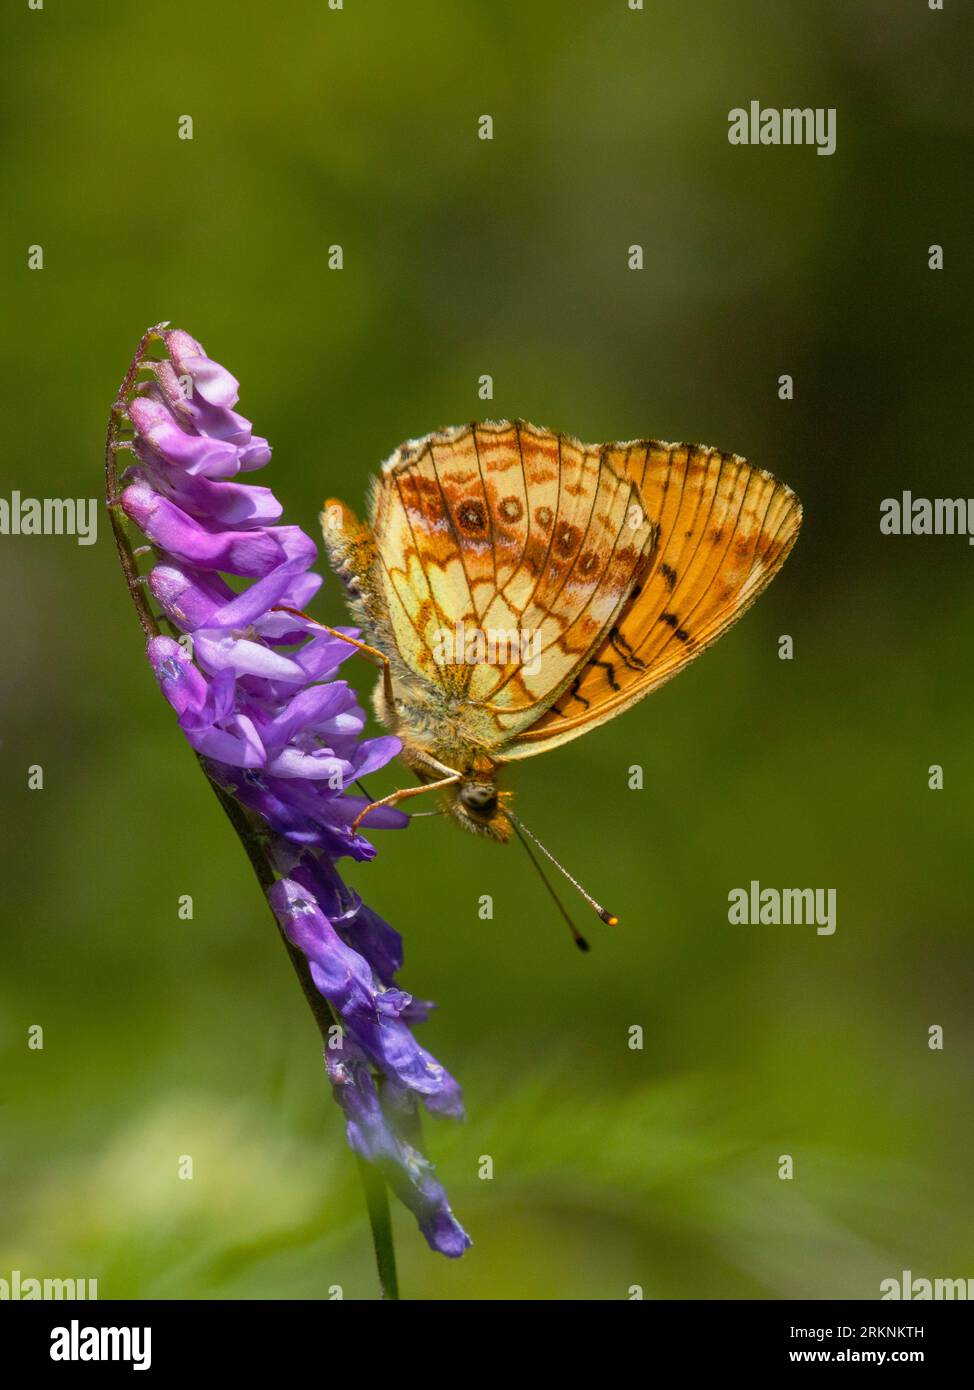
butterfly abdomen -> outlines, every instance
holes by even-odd
[[[370,575],[375,556],[375,544],[369,529],[339,500],[327,499],[320,515],[323,539],[331,566],[345,586],[350,601],[354,602],[363,599],[363,578]]]

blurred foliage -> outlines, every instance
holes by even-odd
[[[242,408],[276,447],[269,482],[308,531],[326,494],[361,505],[369,474],[401,439],[478,416],[519,415],[587,438],[690,437],[743,453],[793,484],[807,507],[804,534],[781,576],[745,623],[685,675],[622,719],[516,773],[519,807],[530,825],[623,920],[614,932],[594,924],[591,956],[575,953],[523,857],[428,819],[381,840],[378,860],[349,876],[407,939],[406,985],[441,1002],[423,1040],[466,1085],[467,1125],[427,1124],[427,1143],[476,1246],[458,1265],[429,1255],[405,1213],[396,1213],[404,1293],[427,1298],[622,1298],[637,1283],[649,1297],[876,1297],[884,1276],[971,1274],[970,796],[971,552],[962,538],[882,538],[878,504],[885,495],[967,496],[971,345],[969,14],[909,0],[658,0],[635,14],[620,0],[325,3],[206,0],[181,17],[111,0],[48,4],[3,15],[6,332],[0,341],[6,439],[2,495],[95,495],[108,405],[143,327],[164,318],[190,330],[243,380]],[[98,1277],[102,1296],[199,1297],[373,1296],[369,1241],[353,1164],[321,1072],[315,1032],[244,857],[153,686],[104,522],[94,548],[63,538],[0,539],[0,583],[7,598],[2,708],[5,920],[0,959],[0,1272]],[[835,106],[838,152],[729,147],[726,112],[755,98],[767,105]],[[751,881],[838,889],[838,930],[727,925],[727,891]],[[343,616],[336,584],[327,583],[315,610],[326,622]],[[26,246],[44,245],[44,271],[26,270]],[[27,792],[25,767],[40,762],[45,790]],[[489,409],[475,395],[481,372],[496,381]],[[795,636],[795,661],[777,660],[779,633]],[[930,243],[945,245],[946,270],[927,270]],[[645,791],[626,789],[631,763],[646,767]],[[194,1155],[194,1181],[176,1180],[178,1155]],[[632,242],[645,246],[644,272],[625,268]],[[795,376],[795,401],[777,400],[777,377]],[[194,922],[176,919],[179,894],[195,897]],[[929,764],[945,765],[944,791],[927,790]],[[492,144],[474,138],[483,112],[496,123]],[[795,1156],[795,1180],[777,1179],[780,1153]],[[24,1047],[34,1023],[45,1026],[44,1051]],[[328,272],[327,246],[338,242],[346,268]],[[929,1025],[944,1026],[944,1051],[927,1049]],[[479,1155],[494,1156],[494,1181],[477,1179]],[[476,916],[483,892],[495,895],[494,921]],[[629,1025],[645,1028],[644,1050],[628,1050]],[[193,142],[176,139],[181,114],[195,121]]]

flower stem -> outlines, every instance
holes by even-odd
[[[371,1228],[380,1288],[380,1299],[385,1300],[399,1300],[396,1260],[387,1186],[380,1173],[371,1165],[358,1156],[357,1162],[365,1193]]]
[[[150,606],[119,506],[119,486],[116,456],[121,444],[121,431],[127,399],[145,362],[149,346],[160,339],[164,323],[146,331],[124,378],[111,411],[105,449],[106,500],[116,546],[128,589],[146,639],[161,635],[159,624]],[[372,1231],[381,1299],[399,1299],[396,1266],[387,1186],[381,1174],[369,1164],[357,1158]],[[258,824],[244,808],[210,776],[205,760],[196,754],[198,764],[236,832],[264,893],[275,883],[276,874]],[[290,941],[275,914],[274,921],[316,1023],[325,1048],[329,1045],[337,1021],[330,1007],[314,984],[306,956]]]

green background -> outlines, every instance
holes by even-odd
[[[518,848],[488,845],[436,818],[379,837],[379,857],[348,877],[406,936],[405,986],[441,1004],[422,1039],[466,1086],[467,1123],[427,1122],[426,1143],[475,1246],[459,1263],[428,1253],[407,1212],[395,1211],[403,1294],[424,1298],[623,1299],[638,1284],[648,1298],[875,1297],[888,1276],[971,1277],[971,553],[964,537],[882,537],[878,504],[887,495],[970,495],[972,121],[963,6],[930,13],[924,0],[652,0],[640,14],[622,0],[421,2],[240,1],[173,6],[9,3],[3,22],[3,495],[97,495],[107,410],[143,328],[163,318],[189,330],[242,380],[241,408],[276,447],[265,481],[308,531],[326,493],[361,506],[370,472],[403,439],[476,417],[516,415],[587,438],[690,438],[740,452],[793,485],[805,503],[805,529],[781,576],[738,630],[652,699],[581,741],[518,769],[512,780],[528,823],[623,920],[616,930],[583,920],[594,950],[577,954]],[[374,1271],[357,1175],[321,1071],[317,1035],[242,852],[150,677],[103,513],[94,548],[65,537],[1,538],[4,922],[0,952],[0,1275],[97,1277],[101,1297],[373,1297]],[[730,147],[726,114],[747,102],[837,108],[837,150]],[[837,889],[838,930],[728,924],[727,893],[750,882]],[[344,616],[337,584],[329,579],[313,611],[331,623]],[[480,114],[494,116],[493,142],[475,138]],[[794,374],[795,401],[777,399],[782,372]],[[180,1154],[194,1156],[194,1181],[176,1179]],[[30,244],[44,245],[44,270],[26,269]],[[344,270],[327,270],[329,244],[344,246]],[[945,270],[928,270],[930,244],[945,246]],[[366,692],[372,672],[351,662],[346,673]],[[630,244],[644,246],[644,271],[626,268]],[[27,791],[27,766],[40,763],[44,790]],[[627,789],[630,764],[644,766],[645,790]],[[780,634],[794,636],[794,661],[777,659]],[[27,1027],[40,1023],[45,1049],[27,1050]],[[478,919],[480,894],[494,895],[494,921]],[[195,899],[193,922],[176,917],[182,893]],[[492,403],[476,397],[483,372],[496,383]],[[794,1180],[778,1179],[780,1154],[794,1156]],[[944,790],[927,788],[932,763],[944,766]],[[193,115],[194,140],[176,138],[182,114]]]

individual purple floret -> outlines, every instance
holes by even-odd
[[[368,801],[349,790],[360,777],[387,764],[401,749],[396,737],[362,738],[365,716],[347,682],[335,677],[354,647],[304,616],[302,611],[319,587],[315,544],[300,528],[280,523],[282,507],[269,489],[236,479],[267,464],[271,448],[235,410],[239,383],[184,331],[162,331],[167,357],[143,364],[153,375],[138,385],[125,405],[135,459],[123,478],[122,508],[150,541],[157,559],[147,584],[171,626],[192,639],[155,636],[147,644],[150,664],[187,740],[213,780],[266,823],[269,858],[279,877],[267,895],[283,931],[308,960],[311,977],[342,1029],[338,1045],[325,1048],[329,1079],[347,1120],[347,1138],[354,1151],[379,1167],[390,1186],[414,1214],[431,1248],[458,1257],[471,1242],[452,1214],[445,1192],[417,1147],[419,1103],[436,1114],[462,1117],[462,1096],[456,1081],[413,1037],[411,1025],[425,1020],[432,1005],[414,999],[394,981],[402,962],[402,939],[343,883],[334,865],[338,857],[371,858],[376,850],[350,826]],[[363,822],[369,830],[402,827],[409,818],[393,808],[379,808]],[[251,581],[232,588],[223,575]]]

